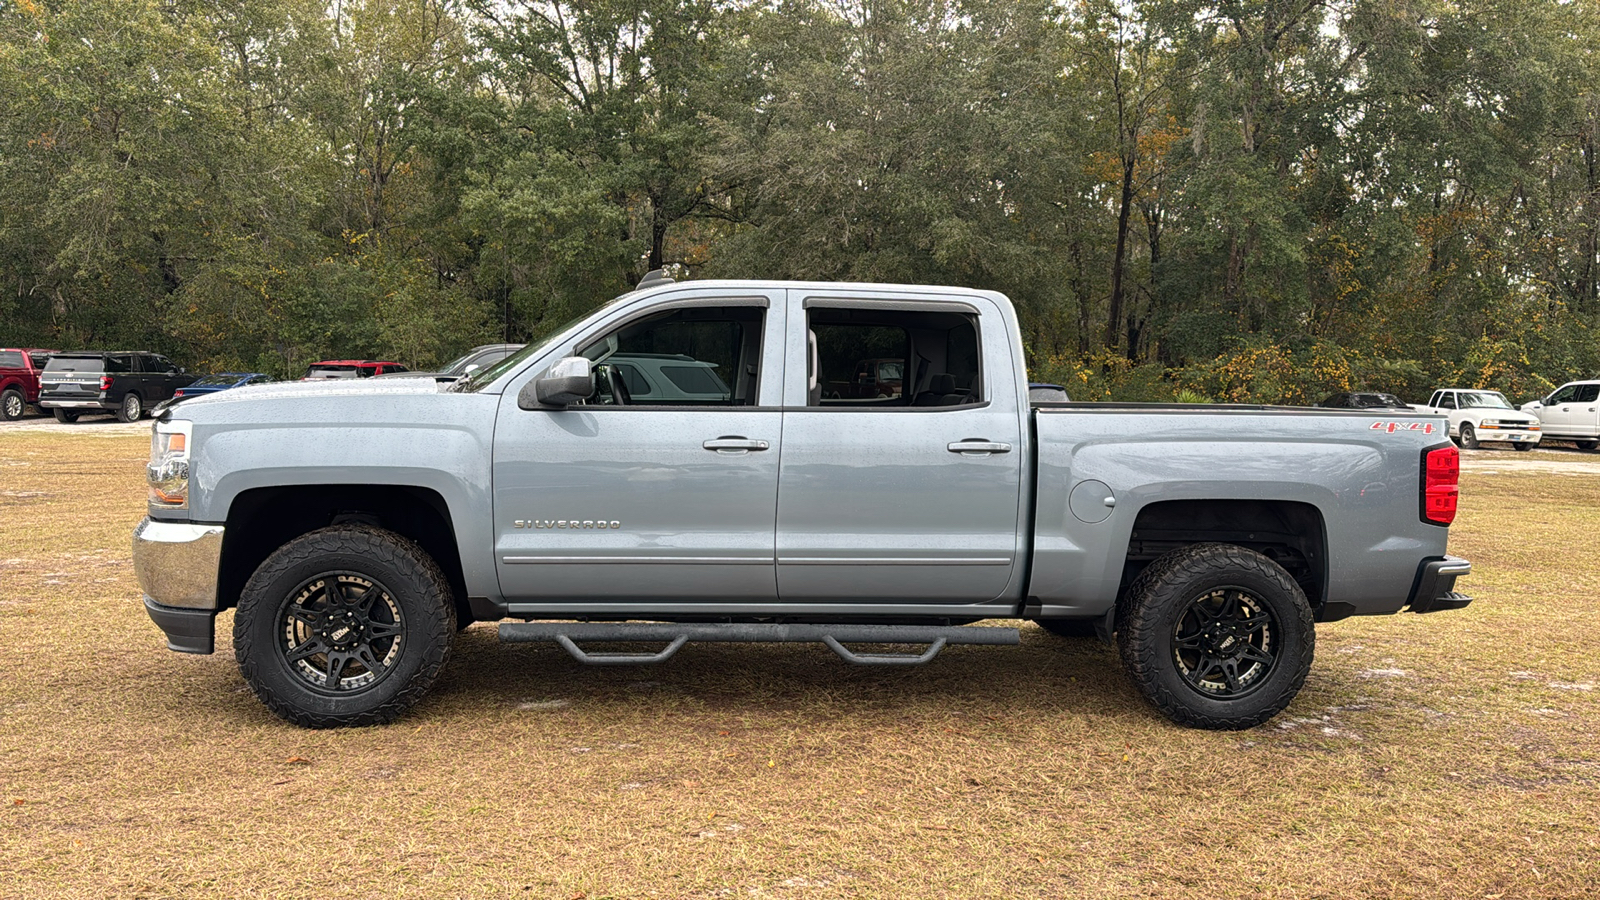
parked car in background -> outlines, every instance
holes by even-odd
[[[40,387],[40,375],[53,351],[33,348],[0,348],[0,417],[8,421],[20,418],[26,411],[28,405],[38,403]]]
[[[75,422],[83,412],[113,412],[120,421],[133,422],[142,417],[149,408],[172,397],[177,389],[188,385],[196,379],[162,355],[140,351],[85,351],[53,354],[41,374],[40,409],[51,409],[61,423]]]
[[[447,384],[452,383],[479,370],[484,369],[521,349],[525,345],[504,343],[478,346],[447,364],[436,372],[416,372],[404,370],[397,372],[389,372],[376,377],[433,377],[438,383]]]
[[[1543,398],[1522,405],[1521,410],[1537,418],[1542,425],[1544,437],[1575,441],[1580,450],[1594,450],[1600,443],[1600,380],[1586,380],[1567,383]]]
[[[1316,405],[1323,408],[1366,409],[1381,410],[1385,409],[1402,410],[1411,410],[1411,406],[1405,403],[1393,394],[1377,392],[1342,392],[1331,395]]]
[[[200,377],[185,387],[175,391],[174,398],[182,398],[206,394],[250,384],[264,384],[274,380],[266,373],[219,373]]]
[[[732,391],[716,371],[718,365],[681,354],[634,353],[609,356],[599,368],[597,389],[602,404],[650,405],[695,403],[724,404],[731,402]]]
[[[1059,385],[1046,383],[1029,383],[1028,388],[1028,398],[1030,403],[1051,402],[1069,402],[1070,398],[1065,388]]]
[[[377,375],[409,371],[407,367],[398,363],[387,361],[359,360],[327,360],[314,363],[308,367],[306,374],[302,377],[301,381],[373,377]]]
[[[1537,416],[1517,411],[1500,392],[1477,389],[1442,389],[1435,391],[1427,404],[1411,407],[1418,411],[1446,416],[1450,435],[1464,449],[1477,449],[1482,442],[1509,442],[1517,450],[1529,450],[1540,441],[1542,430]]]

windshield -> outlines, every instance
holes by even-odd
[[[453,383],[448,390],[454,392],[475,392],[490,384],[506,372],[518,366],[528,358],[544,351],[551,341],[592,315],[596,311],[591,311],[549,328],[539,328],[522,349],[493,364],[477,370]]]
[[[469,352],[449,362],[439,370],[440,374],[451,375],[457,375],[468,363],[474,356],[474,352]]]
[[[1487,408],[1512,409],[1511,405],[1503,395],[1497,392],[1487,391],[1474,391],[1472,392],[1463,392],[1458,395],[1458,401],[1461,408]]]

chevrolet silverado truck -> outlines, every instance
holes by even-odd
[[[1182,725],[1235,730],[1264,722],[1292,701],[1312,666],[1315,623],[1357,616],[1462,608],[1471,600],[1452,588],[1470,564],[1445,552],[1457,504],[1458,455],[1439,416],[1246,406],[1029,402],[1018,322],[1006,297],[987,291],[914,285],[656,280],[447,388],[421,378],[242,387],[173,406],[153,424],[148,515],[133,534],[133,557],[148,613],[176,652],[212,653],[216,615],[232,607],[233,650],[245,680],[273,713],[305,727],[388,723],[420,699],[446,664],[458,628],[496,620],[502,641],[552,641],[586,664],[661,663],[690,641],[816,642],[855,664],[920,665],[951,644],[1017,645],[1020,627],[973,623],[1023,619],[1056,634],[1096,633],[1117,645],[1127,673],[1160,712]],[[716,390],[679,403],[635,403],[614,360],[677,354],[722,372]],[[826,396],[818,359],[903,358],[905,391],[873,402]],[[617,642],[660,646],[647,652],[599,649]]]

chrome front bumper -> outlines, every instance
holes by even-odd
[[[147,517],[137,526],[132,539],[132,556],[139,584],[149,600],[163,607],[211,611],[217,609],[218,575],[224,528],[220,526],[158,521]]]

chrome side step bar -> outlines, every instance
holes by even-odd
[[[555,642],[581,663],[592,665],[644,665],[668,661],[686,642],[751,642],[822,643],[846,661],[858,665],[922,665],[932,660],[945,646],[956,644],[1001,646],[1021,643],[1018,628],[974,626],[730,623],[691,624],[632,622],[610,623],[524,622],[500,624],[499,635],[503,642]],[[655,653],[587,652],[578,646],[578,642],[667,642],[667,647]],[[898,644],[926,644],[928,649],[921,653],[857,653],[844,646],[849,643]]]

